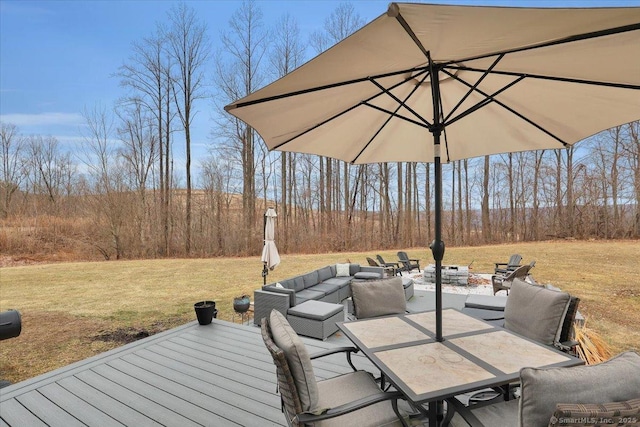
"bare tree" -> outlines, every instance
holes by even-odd
[[[223,51],[216,61],[216,84],[220,93],[219,99],[226,103],[234,101],[249,94],[262,85],[264,76],[261,70],[263,66],[262,61],[268,49],[268,33],[263,27],[262,12],[255,1],[244,1],[240,7],[234,13],[229,23],[231,29],[221,34],[221,39],[223,46]],[[243,188],[242,195],[245,237],[245,247],[249,248],[252,232],[256,224],[255,147],[257,136],[256,132],[238,119],[225,117],[225,122],[219,123],[219,133],[225,136],[226,143],[240,147],[242,171],[242,180]]]
[[[25,140],[19,132],[18,128],[15,124],[1,122],[0,127],[0,192],[2,198],[2,210],[0,211],[1,217],[8,217],[12,196],[20,187],[21,183],[24,179],[24,175],[23,171]]]
[[[185,137],[186,161],[186,202],[185,251],[188,256],[191,250],[192,185],[191,178],[191,129],[192,121],[197,111],[194,108],[194,102],[207,96],[205,92],[204,68],[210,53],[210,46],[206,32],[206,25],[199,20],[194,9],[189,8],[185,3],[181,3],[171,9],[169,16],[170,26],[166,34],[170,55],[176,65],[177,71],[173,77],[174,83],[172,87],[174,100]]]
[[[284,14],[277,22],[273,33],[274,39],[269,59],[276,77],[281,77],[292,71],[303,62],[305,46],[300,42],[300,32],[297,22],[288,14]],[[295,171],[291,167],[291,163],[295,161],[295,153],[280,152],[280,185],[281,191],[280,198],[279,215],[285,230],[289,228],[291,213],[291,197],[292,193],[291,188],[294,181]],[[280,246],[286,250],[287,245],[288,235],[285,233]]]
[[[154,35],[132,45],[133,53],[126,63],[120,67],[116,76],[121,79],[121,85],[131,91],[122,102],[123,105],[133,104],[143,106],[151,113],[155,121],[155,130],[157,145],[157,157],[159,168],[158,175],[160,198],[160,221],[162,240],[160,253],[169,255],[170,247],[170,202],[171,176],[170,167],[172,163],[171,156],[171,124],[174,113],[171,107],[171,89],[172,85],[171,74],[172,63],[167,51],[167,41],[163,34],[163,27],[159,25]]]

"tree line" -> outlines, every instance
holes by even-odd
[[[133,42],[131,53],[113,76],[120,81],[123,93],[115,106],[96,106],[84,111],[83,143],[77,152],[64,151],[54,136],[23,135],[15,124],[1,123],[0,218],[3,224],[0,247],[3,253],[35,253],[71,250],[88,257],[103,257],[107,259],[180,256],[256,255],[262,248],[263,210],[272,205],[278,212],[276,243],[282,252],[369,250],[397,247],[426,246],[432,238],[433,167],[423,163],[391,163],[355,165],[324,157],[292,153],[268,153],[253,129],[223,111],[223,106],[284,75],[361,27],[365,23],[349,3],[340,4],[325,21],[324,28],[303,40],[296,20],[286,13],[270,27],[264,22],[259,2],[246,1],[230,17],[228,29],[219,34],[221,49],[214,53],[205,21],[185,4],[174,5],[152,35]],[[449,246],[557,238],[640,238],[640,121],[607,130],[568,149],[515,153],[458,161],[444,165],[445,195],[444,239]],[[211,142],[207,156],[192,160],[191,132],[194,115],[205,110],[212,110]],[[175,144],[184,144],[184,164],[176,165]]]

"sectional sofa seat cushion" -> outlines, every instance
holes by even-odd
[[[341,287],[339,284],[328,283],[326,282],[322,282],[309,289],[309,290],[321,292],[324,292],[326,296],[334,292],[338,292]]]
[[[634,352],[626,352],[599,364],[565,368],[548,368],[544,369],[530,368],[524,368],[520,371],[522,396],[520,400],[520,423],[526,420],[531,424],[520,424],[536,426],[541,425],[547,426],[558,404],[584,404],[621,402],[640,397],[640,355]]]
[[[326,284],[330,284],[339,286],[341,288],[349,285],[352,279],[353,278],[349,276],[347,277],[334,277],[326,280],[321,283]]]
[[[310,289],[305,289],[295,293],[296,305],[309,300],[320,300],[326,296],[326,292],[318,290]]]

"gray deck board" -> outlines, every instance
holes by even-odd
[[[85,382],[74,376],[62,379],[57,383],[62,387],[98,409],[124,424],[153,427],[154,426],[161,426],[161,424],[144,415]]]
[[[44,423],[15,399],[13,399],[2,403],[0,414],[2,418],[7,420],[5,425],[13,424],[11,425],[21,426],[46,427],[46,424]]]
[[[3,426],[113,426],[249,426],[284,426],[286,422],[280,408],[280,398],[276,391],[275,366],[262,341],[259,328],[215,320],[211,325],[201,326],[194,322],[124,346],[3,389],[0,395],[0,421]],[[342,353],[313,362],[319,379],[351,371]],[[304,338],[310,353],[332,348],[337,344]],[[372,366],[363,356],[355,356],[354,360],[357,366],[373,371]]]
[[[45,426],[159,426],[179,427],[202,426],[285,426],[286,422],[280,408],[280,399],[276,392],[275,366],[262,341],[259,327],[243,326],[215,319],[211,325],[200,326],[195,321],[2,389],[0,393],[0,427]],[[351,371],[343,353],[312,361],[319,380]],[[303,338],[310,354],[339,346],[351,346],[350,342],[339,332],[325,341]],[[377,373],[375,367],[363,355],[353,355],[353,361],[358,368]],[[410,302],[410,310],[433,298],[418,293]],[[458,298],[443,305],[460,305],[462,299]]]

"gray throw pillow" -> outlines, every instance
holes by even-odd
[[[358,319],[394,314],[401,314],[406,312],[406,303],[404,291],[402,284],[402,279],[398,277],[389,279],[379,280],[373,280],[351,283],[352,298],[353,300],[355,315]]]
[[[549,290],[539,286],[529,284],[520,280],[514,280],[511,286],[511,291],[507,299],[505,310],[505,328],[521,335],[537,341],[546,345],[553,345],[559,336],[564,318],[570,301],[570,295],[567,293]]]
[[[290,369],[294,378],[299,397],[304,411],[309,411],[315,409],[318,403],[318,389],[309,354],[304,344],[285,318],[283,314],[273,309],[270,315],[269,322],[274,343],[284,352],[286,358]]]
[[[519,413],[521,427],[532,427],[547,426],[558,403],[568,404],[577,403],[585,404],[615,402],[620,402],[640,397],[640,355],[634,352],[625,352],[603,363],[585,366],[553,368],[524,368],[520,371],[521,387],[521,395]]]

